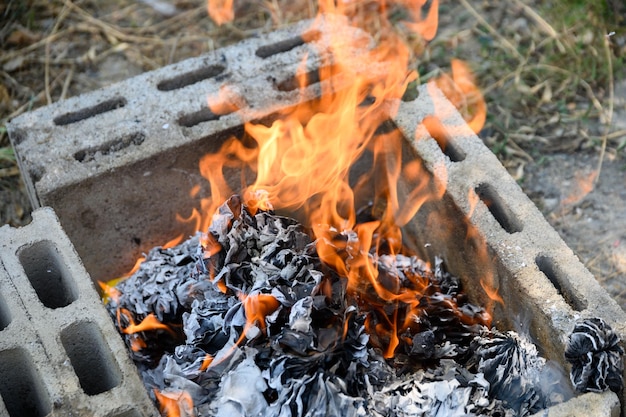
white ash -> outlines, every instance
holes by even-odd
[[[193,399],[195,416],[449,416],[464,415],[523,416],[536,412],[554,401],[536,380],[545,363],[531,346],[512,333],[505,334],[488,330],[482,323],[487,315],[483,309],[467,302],[460,290],[460,281],[445,271],[439,259],[432,270],[417,257],[401,255],[373,255],[382,285],[396,283],[409,289],[416,276],[427,283],[418,301],[422,312],[413,318],[416,324],[403,332],[393,359],[382,358],[380,335],[366,333],[365,320],[383,323],[383,313],[368,309],[367,298],[349,295],[345,278],[320,261],[307,230],[294,220],[261,210],[253,216],[235,195],[218,209],[207,235],[209,245],[201,246],[199,234],[171,249],[154,248],[135,274],[117,286],[122,296],[106,306],[115,319],[119,307],[130,311],[136,324],[151,313],[174,331],[156,330],[132,334],[122,333],[150,391],[186,391]],[[263,321],[246,324],[246,297],[264,297],[274,302]],[[124,314],[118,325],[123,330],[130,322]],[[472,320],[473,325],[465,324],[459,313]],[[138,337],[146,346],[137,350]]]

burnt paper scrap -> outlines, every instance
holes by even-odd
[[[569,337],[565,352],[566,360],[572,364],[570,375],[573,386],[580,392],[602,392],[610,389],[618,394],[623,388],[623,349],[619,346],[620,338],[602,318],[588,318],[578,321]]]
[[[150,393],[185,393],[192,398],[195,416],[463,416],[470,415],[527,416],[551,404],[554,398],[534,382],[546,366],[533,345],[517,336],[488,329],[485,324],[486,311],[468,302],[462,293],[460,280],[445,271],[442,261],[437,259],[432,268],[417,257],[400,254],[367,254],[377,270],[377,286],[406,298],[407,290],[419,288],[408,304],[382,300],[372,289],[365,286],[355,293],[341,273],[321,261],[309,231],[295,220],[262,210],[252,213],[235,195],[219,208],[206,235],[199,234],[172,248],[152,248],[136,273],[116,286],[121,295],[106,305],[124,339]],[[387,331],[395,316],[407,324],[398,333],[393,355],[385,357],[384,351],[396,334]],[[354,232],[337,232],[331,243],[340,246],[356,238]],[[150,316],[153,328],[142,325]]]

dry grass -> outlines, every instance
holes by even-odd
[[[613,82],[622,60],[618,44],[623,39],[616,22],[609,22],[600,11],[573,5],[574,0],[552,0],[551,6],[557,5],[558,13],[550,14],[543,2],[505,0],[494,6],[475,0],[441,1],[439,35],[423,52],[415,64],[424,81],[434,76],[454,58],[464,59],[474,68],[488,102],[489,118],[481,136],[516,178],[522,178],[524,165],[530,161],[539,162],[546,151],[574,152],[585,148],[617,155],[625,145],[625,132],[612,132],[609,128],[612,111]],[[118,0],[111,2],[91,0],[12,0],[1,6],[0,58],[0,198],[12,200],[0,209],[0,223],[20,224],[28,219],[29,206],[20,188],[19,174],[4,127],[9,119],[34,108],[101,87],[122,78],[205,53],[252,35],[314,15],[313,1],[266,0],[238,6],[235,23],[218,27],[207,17],[205,1],[196,0],[176,0],[172,2]],[[173,14],[161,12],[159,5],[177,9]],[[612,37],[605,36],[612,31],[618,32]],[[114,70],[121,63],[121,73]],[[102,70],[113,65],[113,71]]]
[[[516,179],[523,179],[525,163],[540,162],[546,152],[576,152],[582,150],[596,149],[603,156],[607,151],[616,156],[625,142],[626,131],[612,131],[614,78],[623,76],[623,64],[618,42],[623,42],[624,31],[595,12],[590,6],[571,7],[572,0],[551,1],[549,5],[542,2],[508,0],[490,8],[482,3],[461,0],[458,6],[449,6],[448,13],[462,23],[462,30],[448,33],[431,44],[431,48],[435,53],[425,65],[429,73],[434,67],[445,66],[445,58],[451,51],[455,56],[472,63],[489,105],[488,122],[481,136],[502,161]]]

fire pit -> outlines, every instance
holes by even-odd
[[[95,282],[126,272],[140,252],[146,252],[181,233],[176,214],[187,215],[200,206],[194,196],[208,192],[198,169],[201,155],[215,153],[230,136],[244,137],[243,121],[260,120],[269,124],[280,110],[294,106],[299,99],[314,100],[325,87],[311,75],[324,67],[323,55],[313,46],[325,45],[327,32],[323,26],[312,33],[305,22],[289,30],[271,33],[266,39],[249,40],[206,57],[195,59],[144,75],[109,88],[29,113],[12,121],[8,128],[34,205],[52,205]],[[435,257],[441,257],[449,271],[459,278],[470,300],[478,306],[493,306],[493,324],[501,330],[514,329],[529,334],[539,347],[542,356],[567,368],[563,354],[567,337],[579,317],[603,317],[623,339],[626,332],[626,316],[593,279],[491,153],[471,131],[463,119],[436,88],[430,85],[417,88],[414,95],[397,101],[397,112],[389,120],[380,120],[381,132],[398,130],[403,138],[400,152],[404,161],[416,161],[414,168],[425,176],[402,175],[398,181],[399,205],[408,204],[414,190],[422,184],[441,189],[440,198],[426,200],[403,224],[404,243],[423,259],[435,264]],[[202,87],[210,97],[230,96],[231,108],[209,107],[196,93]],[[342,26],[329,31],[350,39],[361,39],[365,49],[370,39],[357,29]],[[305,52],[311,57],[304,72],[309,85],[299,92],[296,71]],[[366,156],[354,165],[354,172],[365,172],[373,162]],[[373,76],[386,69],[362,65],[360,72]],[[237,188],[242,176],[236,172],[226,178],[231,188]],[[333,80],[336,89],[351,84],[338,73]],[[361,50],[351,51],[355,69],[359,67]],[[192,235],[195,225],[182,232],[184,236]]]

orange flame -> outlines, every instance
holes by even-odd
[[[207,354],[204,359],[201,365],[200,370],[201,371],[206,371],[213,361],[214,357],[211,355]]]
[[[474,77],[466,63],[457,59],[451,60],[451,75],[444,74],[435,80],[436,84],[451,102],[460,112],[471,129],[476,133],[480,131],[484,125],[487,112],[486,103],[482,94],[476,84]]]
[[[193,400],[190,394],[184,391],[160,391],[154,388],[154,393],[159,403],[159,409],[162,414],[168,417],[194,417],[195,415],[193,408]]]
[[[242,303],[246,318],[246,322],[239,338],[226,352],[221,358],[215,361],[213,355],[206,354],[204,359],[198,370],[205,371],[212,365],[219,364],[235,352],[236,348],[242,344],[247,337],[252,338],[256,335],[250,335],[250,331],[258,324],[263,333],[266,329],[266,324],[265,320],[267,316],[271,314],[279,308],[280,303],[273,295],[260,293],[247,295],[242,293],[238,295]]]
[[[128,334],[134,334],[140,332],[155,330],[164,330],[175,336],[176,334],[170,327],[165,324],[160,322],[153,313],[148,314],[139,324],[136,324],[132,316],[131,312],[123,308],[118,308],[117,313],[118,326],[123,333]],[[122,324],[122,314],[129,323],[125,328]]]
[[[302,102],[279,112],[271,124],[249,122],[245,124],[246,141],[231,137],[218,153],[206,155],[200,160],[200,172],[211,184],[211,197],[201,200],[201,212],[194,211],[189,219],[204,231],[209,227],[212,212],[236,191],[241,194],[250,210],[271,209],[288,211],[313,229],[320,258],[348,280],[348,292],[374,293],[362,298],[380,311],[367,319],[368,330],[378,334],[386,357],[393,356],[403,330],[414,325],[413,318],[418,312],[419,299],[425,286],[422,277],[414,277],[410,291],[388,276],[382,282],[378,270],[379,254],[399,254],[403,249],[401,228],[407,225],[424,204],[430,200],[442,198],[447,184],[445,166],[436,166],[439,180],[434,180],[419,161],[403,161],[402,136],[397,128],[380,134],[381,127],[396,114],[408,84],[418,79],[417,72],[409,68],[414,54],[390,22],[385,19],[388,7],[403,7],[410,19],[401,23],[425,41],[435,38],[438,22],[438,0],[408,0],[354,2],[323,0],[318,4],[319,14],[308,33],[323,33],[324,39],[317,76],[312,77],[305,57],[292,81],[301,89]],[[486,105],[466,64],[455,59],[451,64],[451,74],[440,77],[436,82],[453,104],[459,108],[471,129],[477,132],[482,128],[486,115]],[[256,324],[264,331],[266,316],[279,309],[279,302],[270,294],[241,295],[247,322],[242,337]],[[226,86],[216,97],[209,98],[209,109],[216,114],[228,114],[245,107],[245,103]],[[338,21],[367,30],[371,25],[379,28],[374,46],[366,37],[347,37],[340,31],[327,31]],[[209,0],[208,6],[211,17],[219,24],[233,19],[232,1]],[[372,197],[372,222],[357,222],[357,211]],[[241,189],[233,190],[225,177],[225,171],[233,169],[241,171]],[[207,256],[215,255],[222,247],[210,235],[201,240]],[[353,166],[361,157],[372,160],[372,169],[356,178]],[[305,90],[312,79],[319,80],[320,96],[312,100]],[[446,126],[440,128],[442,136],[455,134],[455,130]],[[208,355],[201,368],[206,369],[214,360]],[[401,177],[411,188],[398,189]],[[491,291],[488,277],[482,279],[485,290]],[[255,175],[254,182],[248,183],[246,173]],[[354,49],[361,51],[357,59]],[[199,187],[191,191],[197,195]]]
[[[595,184],[595,182],[598,172],[595,170],[585,175],[583,172],[577,171],[574,175],[575,182],[565,196],[561,201],[561,207],[565,207],[577,204],[585,198],[589,193],[593,191]]]
[[[259,322],[262,327],[265,328],[264,320],[266,316],[274,312],[278,308],[280,304],[276,298],[269,294],[252,294],[244,297],[243,304],[244,310],[246,314],[247,321],[252,324]]]
[[[239,97],[228,85],[223,85],[216,96],[211,96],[207,98],[207,105],[214,115],[226,115],[235,112],[245,106],[244,100]]]
[[[172,248],[182,242],[184,236],[181,232],[181,234],[173,238],[161,246],[164,249]]]
[[[425,19],[422,18],[421,8],[426,4],[427,0],[403,0],[402,3],[404,3],[413,18],[414,22],[404,22],[405,25],[414,32],[420,34],[424,40],[429,41],[435,37],[438,25],[438,0],[432,1],[427,15]]]
[[[491,300],[499,303],[504,306],[504,301],[500,295],[497,289],[492,287],[490,283],[485,280],[481,279],[480,283],[483,289],[488,296]]]
[[[234,19],[233,0],[208,0],[207,7],[209,15],[216,24],[221,25],[230,22]]]
[[[120,282],[131,276],[136,272],[138,271],[141,265],[146,258],[144,256],[140,256],[135,262],[135,263],[131,269],[120,277],[112,279],[106,283],[105,284],[112,287],[116,285]]]
[[[111,284],[111,282],[106,283],[98,280],[98,284],[103,292],[103,302],[106,304],[110,300],[117,302],[121,296],[121,292]]]
[[[131,349],[132,351],[137,352],[147,347],[147,343],[142,339],[138,337],[135,337],[130,339]]]
[[[272,313],[277,310],[280,305],[279,301],[273,296],[269,294],[256,294],[244,295],[242,294],[241,296],[246,317],[246,330],[244,330],[243,334],[245,334],[247,330],[257,323],[264,332],[266,327],[265,318]]]

